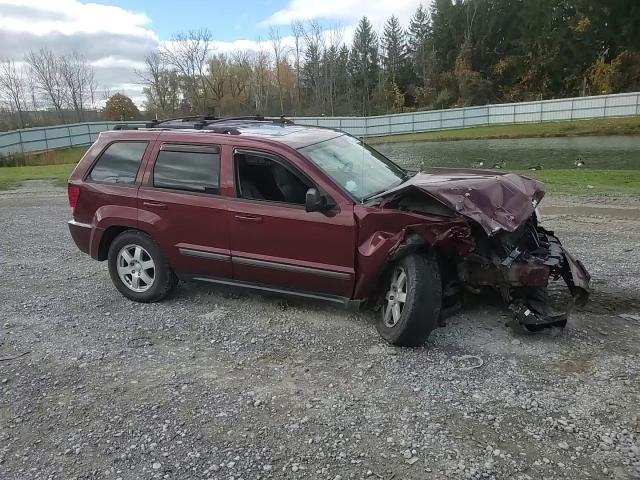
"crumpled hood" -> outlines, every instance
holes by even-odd
[[[480,224],[488,235],[493,235],[502,229],[510,232],[514,231],[532,215],[535,207],[544,196],[543,184],[539,181],[528,177],[511,173],[486,170],[434,168],[421,171],[400,185],[376,196],[388,198],[408,189],[417,189],[432,197],[459,214],[469,218]]]

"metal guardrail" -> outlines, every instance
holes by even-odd
[[[528,123],[535,123],[570,120],[633,116],[640,115],[640,92],[630,93],[506,104],[404,113],[369,117],[297,117],[293,119],[296,123],[341,129],[355,136],[380,136],[463,128],[475,126]],[[89,145],[94,142],[101,131],[113,129],[117,124],[144,125],[145,122],[89,122],[48,127],[30,128],[0,133],[0,155],[41,151],[59,148]]]

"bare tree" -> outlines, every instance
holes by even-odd
[[[251,81],[252,77],[251,56],[247,51],[233,53],[230,69],[229,90],[234,104],[245,110],[251,108],[249,103],[251,100]]]
[[[477,12],[478,8],[478,2],[469,2],[463,6],[465,6],[466,22],[464,36],[464,42],[463,46],[469,48],[471,44],[472,38],[473,27]]]
[[[286,60],[286,52],[283,47],[279,29],[275,27],[271,27],[269,33],[271,45],[274,55],[276,80],[278,91],[280,110],[280,114],[284,116],[284,109],[283,96],[284,98],[283,87],[282,70],[283,64]]]
[[[322,28],[319,23],[315,20],[309,22],[304,31],[305,61],[303,69],[305,86],[312,99],[311,103],[314,111],[321,114],[324,110],[324,97],[323,93],[325,84],[322,72],[323,56],[326,50]]]
[[[60,59],[49,49],[43,48],[37,52],[30,50],[24,59],[29,65],[37,87],[48,99],[55,110],[60,121],[64,123],[63,108],[66,102],[67,92],[65,86]]]
[[[99,87],[93,71],[89,81],[88,87],[89,91],[89,99],[90,105],[92,110],[96,111],[96,104],[98,89]]]
[[[291,25],[291,29],[294,41],[294,60],[296,77],[297,102],[295,115],[299,114],[301,107],[301,67],[302,45],[302,40],[304,37],[304,27],[302,22],[298,20],[294,20]]]
[[[166,61],[177,70],[185,84],[185,89],[188,94],[188,100],[191,105],[192,110],[205,113],[208,106],[208,95],[209,87],[207,75],[208,62],[211,50],[212,33],[207,29],[200,29],[176,34],[168,45],[163,48],[161,53]]]
[[[75,111],[77,119],[79,122],[84,120],[84,111],[86,107],[86,103],[91,101],[91,94],[92,84],[95,83],[95,77],[93,69],[87,62],[85,57],[74,51],[70,56],[64,56],[59,58],[60,66],[60,73],[65,85],[67,93],[68,101]]]
[[[220,105],[225,94],[227,86],[229,82],[229,64],[228,57],[222,53],[212,57],[209,62],[208,81],[208,85],[216,101],[219,110],[220,109]]]
[[[144,92],[147,97],[147,109],[155,111],[156,118],[159,116],[173,115],[176,111],[179,99],[179,81],[176,72],[167,65],[165,57],[158,52],[154,52],[145,57],[145,70],[141,71],[136,71],[137,76],[142,84],[146,85]]]
[[[337,24],[329,31],[329,47],[325,48],[325,52],[323,56],[324,60],[324,80],[326,100],[329,105],[329,112],[333,117],[335,114],[336,95],[338,72],[337,73],[338,63],[339,49],[343,42],[343,30],[341,26]]]
[[[255,108],[255,113],[260,114],[264,113],[267,107],[270,67],[269,62],[270,64],[269,54],[261,46],[260,50],[252,55],[252,90]]]
[[[32,111],[31,118],[33,122],[42,122],[42,117],[40,105],[40,101],[38,88],[34,76],[30,74],[26,75],[28,96],[29,96],[29,109]]]
[[[102,92],[102,100],[106,102],[107,101],[112,97],[114,93],[113,93],[111,89],[107,87],[106,86]]]
[[[9,59],[0,59],[0,95],[6,98],[8,102],[11,111],[17,115],[17,122],[18,128],[23,128],[25,124],[24,119],[24,112],[26,109],[26,81],[23,70],[16,66],[14,61]]]

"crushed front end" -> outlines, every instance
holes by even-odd
[[[485,286],[497,288],[513,313],[513,322],[515,327],[526,332],[533,332],[550,327],[565,327],[568,316],[575,306],[583,306],[588,299],[590,276],[582,264],[568,253],[553,232],[547,230],[537,224],[537,218],[535,213],[526,223],[513,232],[502,231],[491,237],[476,235],[476,249],[471,255],[457,260],[458,280],[473,292]],[[563,309],[551,303],[548,288],[554,280],[562,280],[568,288],[569,297]]]
[[[577,306],[583,306],[588,298],[590,276],[582,264],[569,253],[554,234],[540,226],[536,208],[544,196],[543,183],[529,177],[503,172],[456,169],[432,169],[420,172],[404,183],[380,195],[378,205],[382,210],[395,209],[407,214],[424,215],[422,222],[414,221],[401,232],[392,237],[395,246],[390,249],[390,259],[402,249],[415,243],[415,238],[410,236],[410,232],[418,234],[424,242],[441,253],[443,284],[443,307],[456,305],[460,292],[467,291],[480,293],[485,286],[497,289],[513,313],[513,326],[524,332],[535,332],[547,327],[565,327],[570,312]],[[568,289],[567,301],[558,308],[550,288],[556,280],[564,282]],[[432,232],[434,224],[429,215],[451,222],[450,235],[436,235]],[[463,227],[455,222],[464,221]]]

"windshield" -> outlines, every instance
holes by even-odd
[[[334,138],[299,149],[304,155],[353,196],[360,201],[389,189],[400,184],[406,177],[406,172],[385,157],[356,138],[346,135]]]

